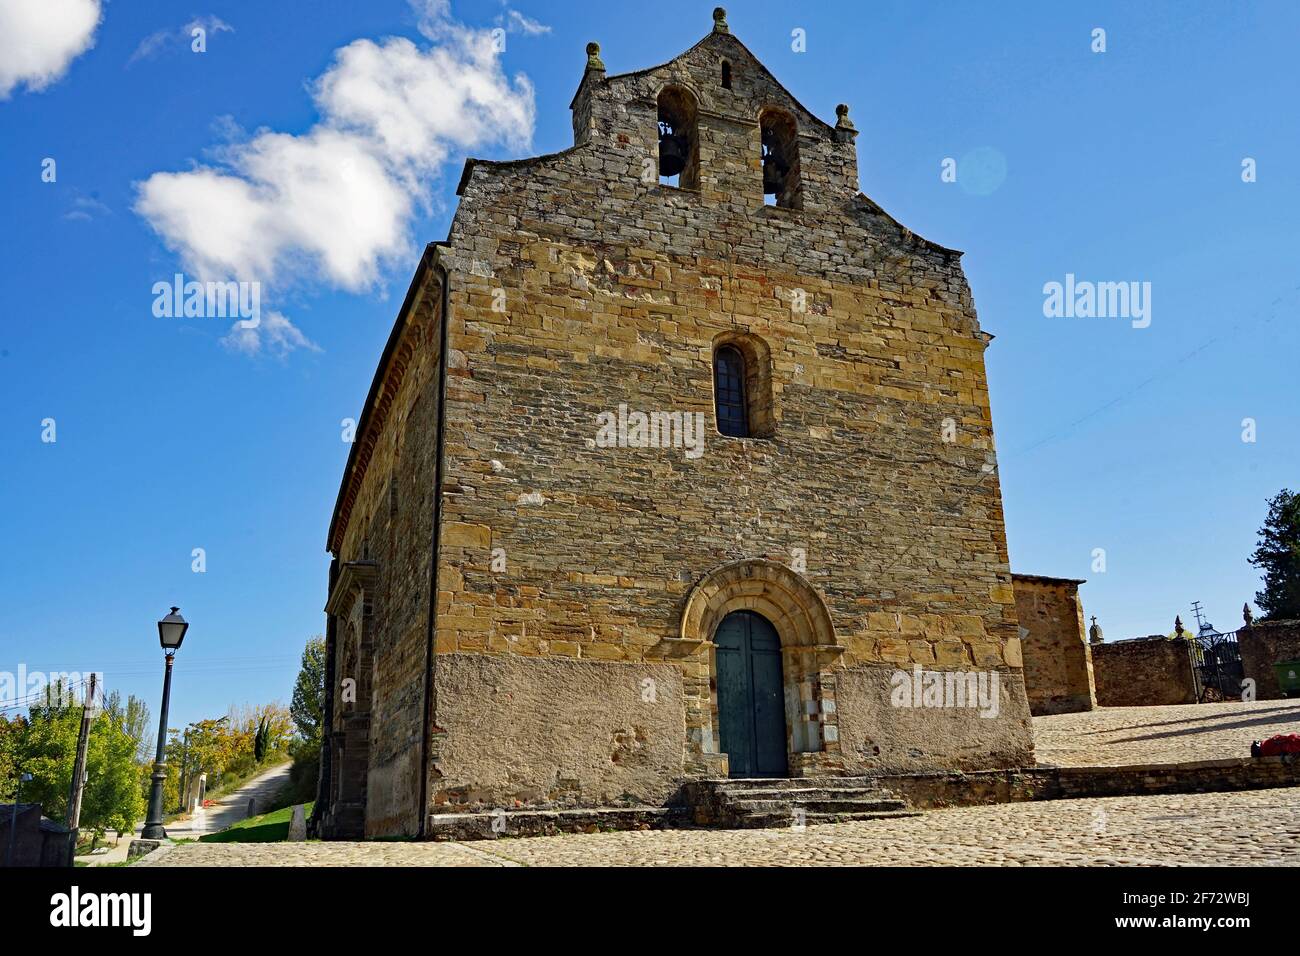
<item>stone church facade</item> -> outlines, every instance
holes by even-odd
[[[842,105],[832,126],[800,105],[730,32],[720,10],[711,33],[682,55],[655,68],[608,76],[594,43],[572,105],[574,147],[518,162],[468,161],[449,238],[425,249],[368,395],[329,531],[327,726],[317,818],[322,836],[424,835],[429,815],[455,810],[669,803],[688,781],[739,774],[796,777],[1018,766],[1034,761],[983,356],[990,337],[981,331],[957,253],[911,233],[858,190],[856,130]],[[928,674],[994,677],[995,707],[937,706],[910,695]]]

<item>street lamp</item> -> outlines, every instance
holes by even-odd
[[[29,772],[22,772],[20,776],[15,796],[11,821],[10,839],[6,857],[6,866],[12,866],[12,862],[16,840],[18,808],[21,797],[21,787],[23,783],[30,782],[34,776]]]
[[[179,613],[179,607],[172,606],[170,613],[157,623],[160,637],[160,643],[166,653],[173,654],[179,649],[189,625]]]
[[[167,726],[173,659],[182,642],[189,625],[179,613],[179,607],[172,606],[168,615],[158,622],[159,639],[165,655],[165,675],[159,728],[148,815],[142,834],[143,839],[165,839],[167,835],[163,823],[163,791],[167,774],[165,755]]]

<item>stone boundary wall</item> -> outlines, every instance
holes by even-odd
[[[1300,659],[1300,620],[1260,622],[1238,631],[1238,643],[1245,677],[1256,680],[1256,699],[1279,699],[1283,696],[1273,670],[1273,664],[1282,661]]]
[[[1037,768],[946,773],[942,772],[879,776],[880,784],[906,800],[911,809],[934,809],[1039,800],[1231,791],[1300,786],[1300,761],[1294,755],[1256,758],[1238,758],[1182,763],[1101,767]]]
[[[1097,699],[1099,706],[1159,706],[1197,702],[1197,690],[1187,642],[1159,637],[1095,645],[1091,647]]]

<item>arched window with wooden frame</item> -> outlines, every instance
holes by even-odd
[[[745,359],[739,349],[732,345],[725,345],[715,351],[714,360],[714,385],[715,407],[718,431],[727,437],[750,437]]]
[[[718,433],[725,437],[767,439],[774,435],[779,414],[776,403],[772,375],[772,360],[770,348],[760,336],[739,329],[720,332],[714,337],[711,350],[715,419]]]

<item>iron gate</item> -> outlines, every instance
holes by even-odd
[[[1238,645],[1238,631],[1226,633],[1210,632],[1191,639],[1189,645],[1197,688],[1197,700],[1201,702],[1241,700],[1244,673]]]

